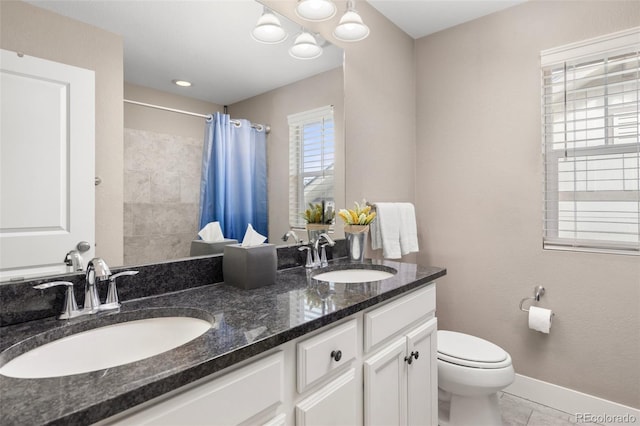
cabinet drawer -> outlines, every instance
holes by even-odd
[[[358,344],[357,339],[357,322],[355,318],[351,320],[297,344],[297,390],[301,393],[312,384],[321,379],[330,372],[347,364],[356,357]],[[339,350],[339,356],[336,355]]]
[[[284,401],[284,357],[283,352],[278,352],[218,378],[183,391],[176,395],[110,424],[134,425],[193,425],[214,424],[236,425]]]
[[[399,299],[364,314],[364,348],[366,353],[376,345],[397,333],[404,328],[435,311],[436,301],[435,284],[430,284],[427,287],[408,294]]]
[[[304,426],[351,425],[359,424],[357,420],[359,407],[358,400],[357,383],[355,377],[355,369],[352,368],[335,380],[324,386],[296,405],[295,409],[297,426]]]

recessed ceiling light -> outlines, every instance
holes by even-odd
[[[172,80],[173,83],[179,86],[184,87],[189,87],[193,84],[191,82],[183,80]]]

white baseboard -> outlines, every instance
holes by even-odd
[[[573,415],[572,420],[581,423],[590,423],[586,420],[606,425],[637,424],[640,420],[640,410],[590,395],[518,374],[516,374],[515,382],[503,390],[505,392]],[[576,415],[581,416],[576,419]]]

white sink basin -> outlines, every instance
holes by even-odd
[[[329,282],[340,283],[363,283],[382,280],[395,276],[395,274],[390,272],[374,269],[345,269],[343,270],[337,270],[326,272],[313,276],[313,279]]]
[[[77,333],[51,342],[35,348],[13,359],[0,368],[0,375],[18,378],[37,378],[58,377],[106,369],[130,363],[162,353],[180,346],[198,337],[211,328],[212,324],[206,320],[190,317],[158,317],[124,322]]]

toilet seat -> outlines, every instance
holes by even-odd
[[[450,331],[440,330],[437,332],[438,346],[437,355],[439,360],[466,367],[486,369],[495,369],[504,368],[510,366],[512,362],[510,355],[500,347],[492,343],[480,338],[462,333]]]

